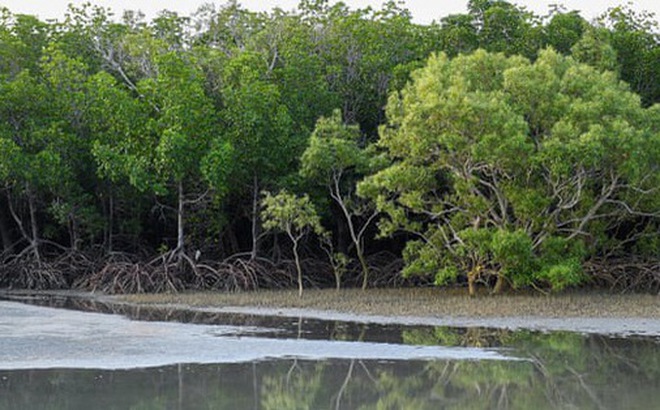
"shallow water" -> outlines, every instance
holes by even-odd
[[[497,329],[386,325],[247,315],[238,315],[141,308],[103,304],[83,299],[57,298],[29,298],[23,301],[60,307],[56,309],[0,301],[0,409],[295,409],[365,408],[410,409],[572,408],[615,409],[657,408],[660,385],[660,343],[657,338],[626,338],[565,332],[546,333]]]

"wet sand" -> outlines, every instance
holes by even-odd
[[[233,293],[199,293],[132,295],[112,296],[111,300],[134,304],[156,305],[197,310],[298,317],[365,322],[411,324],[446,326],[478,326],[515,329],[529,329],[545,331],[571,331],[587,333],[660,336],[660,296],[635,294],[571,293],[556,295],[533,294],[496,296],[484,295],[472,298],[452,290],[429,288],[419,289],[375,289],[364,291],[354,289],[340,290],[308,290],[300,299],[294,291],[268,291]]]

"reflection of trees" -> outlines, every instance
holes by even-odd
[[[27,408],[53,409],[78,408],[174,409],[178,408],[223,409],[251,408],[274,409],[494,409],[498,408],[521,409],[570,408],[590,409],[611,408],[657,408],[657,392],[660,388],[660,358],[657,341],[645,339],[620,339],[561,332],[547,334],[483,329],[457,330],[444,328],[407,330],[402,337],[407,343],[461,346],[498,346],[511,349],[511,354],[529,360],[519,361],[469,361],[447,360],[425,361],[390,361],[339,360],[309,361],[300,359],[278,360],[241,364],[198,366],[172,366],[156,369],[109,372],[79,370],[19,371],[0,371],[0,409]],[[365,333],[341,326],[327,330],[338,338],[361,339]]]
[[[402,333],[402,338],[405,344],[426,345],[456,346],[485,348],[494,347],[498,347],[508,343],[514,333],[506,329],[497,329],[477,327],[465,328],[436,327],[434,328],[429,328],[410,330],[404,330]]]
[[[273,374],[264,376],[262,393],[262,405],[264,409],[288,409],[345,408],[347,401],[351,402],[356,386],[363,384],[363,378],[371,379],[373,385],[373,378],[365,364],[361,361],[356,360],[332,362],[309,362],[291,358],[291,365],[285,373]],[[360,324],[357,329],[358,333],[353,333],[356,329],[341,322],[334,322],[328,330],[331,340],[352,340],[363,341],[368,328],[367,324]],[[298,338],[302,338],[302,325],[303,319],[299,317],[298,326]]]
[[[413,330],[404,332],[403,338],[406,343],[473,347],[488,347],[501,346],[512,349],[516,356],[530,360],[522,362],[494,362],[472,361],[450,362],[431,362],[426,369],[426,376],[435,380],[433,396],[442,403],[443,408],[589,408],[631,408],[630,399],[643,407],[653,403],[652,393],[660,384],[660,359],[657,354],[658,341],[618,339],[592,335],[588,336],[569,332],[555,332],[546,334],[537,332],[484,329],[465,329],[435,328]]]
[[[265,377],[263,381],[262,392],[262,407],[267,410],[271,409],[276,410],[285,410],[322,408],[328,405],[319,407],[317,405],[322,384],[323,363],[318,364],[309,369],[303,369],[295,360],[291,368],[285,373],[275,376]]]

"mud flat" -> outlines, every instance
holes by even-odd
[[[195,325],[171,322],[155,322],[133,321],[119,315],[111,315],[52,308],[5,301],[0,301],[0,370],[73,368],[80,369],[125,369],[157,367],[180,363],[210,364],[215,363],[241,363],[280,358],[299,358],[309,360],[337,359],[398,360],[518,360],[492,349],[434,346],[411,346],[398,344],[294,339],[275,339],[259,336],[268,329],[250,329],[234,326]]]
[[[494,296],[484,295],[473,298],[467,297],[462,290],[430,288],[411,289],[371,289],[363,291],[357,289],[329,290],[307,290],[300,299],[295,291],[264,291],[233,293],[205,292],[169,294],[109,295],[94,293],[63,291],[58,292],[0,291],[0,296],[20,299],[34,295],[82,298],[111,303],[222,313],[231,313],[371,323],[389,324],[522,329],[545,331],[566,331],[627,336],[634,335],[660,337],[660,296],[644,294],[619,294],[588,292],[576,292],[552,295],[532,294],[521,294]]]
[[[394,324],[468,327],[472,326],[517,329],[529,329],[545,331],[568,331],[603,334],[660,336],[660,296],[633,294],[573,293],[557,295],[534,295],[480,296],[474,299],[450,290],[426,289],[377,289],[364,291],[352,289],[338,291],[332,290],[309,290],[300,299],[294,291],[269,291],[228,294],[224,293],[199,293],[132,295],[114,296],[110,299],[124,303],[183,308],[202,311],[315,318],[320,319]]]

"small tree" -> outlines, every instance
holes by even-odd
[[[304,177],[326,186],[332,199],[340,209],[344,218],[362,270],[362,289],[367,289],[369,268],[366,261],[364,249],[364,239],[367,229],[376,218],[379,212],[371,202],[354,195],[356,176],[366,172],[370,165],[370,159],[367,151],[361,148],[359,142],[360,132],[358,127],[344,124],[339,110],[335,110],[331,118],[320,118],[311,136],[309,145],[301,159],[302,164],[301,173]]]
[[[264,228],[268,230],[278,230],[287,234],[293,244],[293,250],[297,273],[299,296],[302,297],[303,288],[302,277],[302,271],[298,249],[300,240],[311,231],[319,235],[323,233],[323,229],[320,223],[320,219],[315,209],[308,196],[299,197],[283,190],[275,196],[266,191],[262,203],[262,211],[261,215]]]

